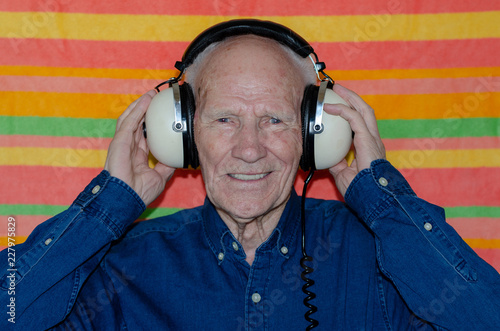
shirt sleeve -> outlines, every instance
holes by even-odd
[[[391,280],[408,306],[416,316],[415,321],[421,318],[440,328],[455,330],[475,329],[490,330],[496,329],[500,323],[500,276],[496,270],[483,260],[468,246],[451,226],[446,223],[444,210],[417,197],[402,175],[386,160],[377,160],[372,163],[370,168],[360,172],[353,181],[346,192],[345,201],[351,207],[373,232],[375,236],[378,264],[381,272]]]
[[[3,307],[13,301],[15,305],[14,312],[14,319],[10,321],[4,316],[0,322],[0,329],[8,329],[14,326],[19,329],[30,330],[50,328],[65,318],[74,305],[77,295],[85,281],[97,266],[109,248],[111,243],[122,235],[127,227],[137,219],[145,209],[143,201],[129,186],[117,178],[113,177],[106,171],[102,171],[85,189],[67,210],[46,221],[36,228],[24,243],[13,247],[15,255],[15,266],[7,265],[8,249],[1,252],[0,298]]]

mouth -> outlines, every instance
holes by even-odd
[[[246,181],[253,181],[261,179],[265,177],[271,173],[269,172],[265,173],[257,174],[231,174],[233,173],[228,174],[230,177],[236,179]]]

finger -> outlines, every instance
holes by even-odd
[[[368,134],[371,135],[364,119],[361,114],[357,111],[346,106],[342,104],[325,104],[323,110],[329,114],[339,116],[346,120],[350,124],[352,131],[355,131],[355,136],[363,136]]]
[[[128,106],[126,110],[121,114],[117,121],[117,132],[121,127],[123,122],[130,114],[130,113],[134,111],[138,103],[145,98],[149,97],[153,98],[156,93],[156,89],[155,91],[154,89],[149,91],[140,97],[138,98]]]
[[[160,162],[159,162],[155,165],[154,169],[162,178],[166,183],[172,176],[175,170],[175,168],[170,167]]]
[[[380,136],[378,129],[375,113],[372,107],[367,104],[360,96],[353,91],[346,88],[336,83],[333,88],[336,93],[340,96],[353,108],[357,110],[361,114],[365,121],[369,131],[375,137]]]
[[[128,130],[135,131],[138,127],[139,124],[142,120],[151,102],[152,98],[151,94],[148,92],[140,98],[135,106],[131,110],[124,118],[117,130]]]

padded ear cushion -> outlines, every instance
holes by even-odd
[[[314,159],[314,134],[311,133],[311,120],[314,121],[316,110],[318,95],[319,87],[314,85],[308,85],[305,89],[301,106],[302,124],[302,128],[303,150],[299,166],[303,169],[301,170],[307,171],[312,168],[315,170]]]
[[[186,130],[184,130],[183,135],[184,167],[185,168],[191,167],[195,170],[199,165],[198,152],[195,144],[194,135],[194,124],[195,102],[193,90],[189,84],[183,83],[180,87],[182,117],[186,124]]]

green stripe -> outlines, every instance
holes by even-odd
[[[447,218],[454,218],[461,217],[468,218],[481,217],[500,218],[500,207],[480,206],[461,206],[459,207],[446,207],[445,209]]]
[[[380,133],[383,138],[390,138],[394,139],[401,138],[438,138],[461,137],[475,137],[496,136],[500,135],[500,118],[456,118],[452,119],[435,119],[431,120],[427,119],[399,120],[379,120],[378,123]]]
[[[12,216],[23,215],[51,215],[49,216],[55,215],[67,209],[69,206],[53,205],[36,205],[14,204],[11,205],[7,204],[0,204],[0,215]]]
[[[145,212],[139,217],[142,219],[151,219],[155,218],[169,215],[173,214],[178,211],[182,210],[182,208],[163,208],[157,207],[159,208],[147,208]]]
[[[4,204],[0,204],[0,215],[8,216],[25,215],[46,215],[48,216],[57,214],[68,208],[68,206],[54,205],[44,205]],[[483,217],[500,218],[500,207],[482,206],[462,206],[458,207],[446,207],[445,209],[447,218],[463,217],[468,218]],[[142,219],[148,218],[147,219],[169,215],[183,209],[181,208],[149,208],[139,217]]]
[[[489,118],[426,119],[400,120],[378,120],[380,132],[383,138],[434,138],[500,136],[500,118]],[[17,135],[65,136],[78,137],[112,137],[114,133],[116,120],[111,119],[70,118],[41,117],[0,116],[0,134]]]
[[[112,119],[71,118],[49,117],[0,116],[0,133],[10,135],[30,135],[53,136],[85,137],[104,138],[108,138],[114,135],[116,120]]]
[[[11,205],[7,204],[0,204],[0,215],[10,216],[25,215],[39,215],[52,216],[57,214],[67,209],[70,206],[56,205],[36,205],[14,204]],[[142,219],[149,219],[169,215],[183,209],[181,208],[149,208],[139,217]]]

